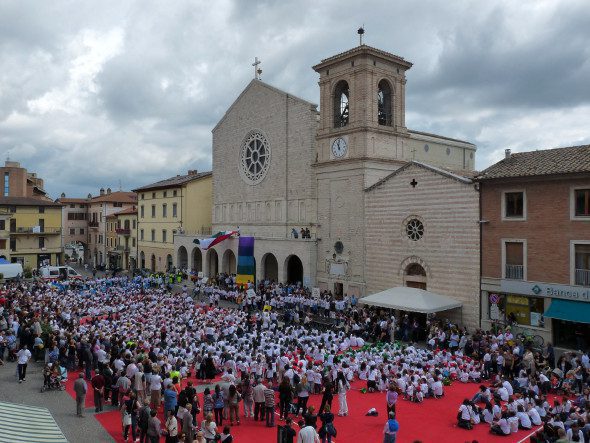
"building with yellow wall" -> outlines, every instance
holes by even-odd
[[[10,220],[12,217],[12,213],[6,208],[2,208],[0,211],[0,258],[5,260],[10,261],[10,231],[9,233]]]
[[[7,212],[11,214],[9,221],[9,240],[10,258],[12,262],[20,262],[24,268],[34,269],[44,265],[57,265],[62,263],[62,255],[63,251],[61,235],[62,225],[62,206],[49,200],[30,197],[0,197],[0,212]]]
[[[173,267],[174,241],[174,236],[181,233],[204,234],[210,234],[212,218],[212,172],[199,172],[190,169],[186,175],[180,175],[135,189],[138,203],[137,225],[138,241],[138,267],[145,268],[158,272],[163,272]]]
[[[117,246],[115,252],[118,257],[118,267],[124,270],[132,271],[137,268],[137,210],[135,206],[122,210],[116,214],[117,222],[116,235],[117,233]]]

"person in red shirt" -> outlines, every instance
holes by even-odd
[[[104,397],[105,379],[103,375],[99,372],[92,378],[91,383],[93,388],[95,411],[97,413],[102,412],[103,408]]]

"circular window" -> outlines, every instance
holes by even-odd
[[[263,180],[270,166],[270,157],[271,153],[269,144],[264,135],[256,131],[250,133],[245,139],[241,148],[240,157],[240,170],[245,181],[251,184],[258,184]]]
[[[446,149],[446,154],[449,155],[450,155],[451,151],[451,149],[449,148]]]
[[[424,151],[427,152],[429,151],[429,146],[430,145],[426,144],[424,146]]]
[[[339,254],[342,254],[343,250],[343,244],[341,241],[337,241],[334,246],[335,252]]]
[[[409,239],[414,240],[412,241],[417,241],[421,239],[424,233],[424,227],[423,223],[419,220],[415,218],[410,219],[406,225],[406,233]]]

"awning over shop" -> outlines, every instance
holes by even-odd
[[[568,321],[590,324],[590,303],[577,301],[557,299],[552,299],[551,303],[544,315],[545,317]]]
[[[369,305],[420,313],[433,313],[461,307],[462,303],[450,297],[443,295],[416,288],[406,287],[395,287],[359,299],[359,303]]]
[[[5,443],[33,442],[40,443],[67,443],[67,440],[54,420],[50,412],[45,408],[5,402],[0,402],[0,442]]]

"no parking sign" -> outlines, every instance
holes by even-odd
[[[498,304],[500,300],[500,298],[498,294],[490,294],[489,296],[489,300],[491,304]]]

